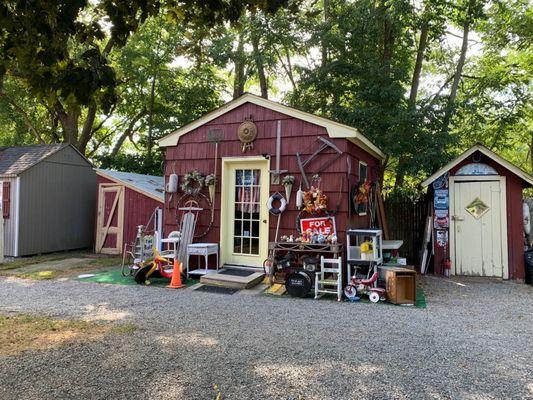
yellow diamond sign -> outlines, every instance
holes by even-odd
[[[465,207],[466,211],[470,213],[475,219],[479,219],[480,218],[488,211],[489,211],[490,207],[485,204],[479,197],[476,197],[470,204]]]

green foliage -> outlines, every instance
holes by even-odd
[[[149,157],[145,154],[139,153],[135,154],[127,153],[126,154],[122,153],[115,156],[111,156],[108,154],[99,155],[95,156],[95,162],[99,168],[110,169],[121,171],[160,176],[164,173],[162,168],[164,159],[162,152],[155,152]]]

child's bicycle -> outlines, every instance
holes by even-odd
[[[348,300],[353,301],[359,300],[361,294],[367,295],[369,299],[372,303],[376,303],[380,301],[386,301],[386,291],[382,288],[374,287],[379,275],[378,272],[374,272],[374,274],[368,279],[358,279],[355,275],[351,277],[348,285],[344,288],[344,293]]]

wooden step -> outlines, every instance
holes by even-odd
[[[200,279],[200,282],[207,285],[221,286],[223,287],[241,289],[247,289],[253,287],[262,282],[264,277],[264,273],[260,272],[255,272],[250,275],[246,276],[239,276],[226,274],[214,273],[202,276]]]

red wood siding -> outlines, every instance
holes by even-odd
[[[7,181],[3,181],[5,182],[2,182],[2,210],[3,218],[5,219],[9,218],[10,214],[11,198],[11,185],[10,187],[11,182]]]
[[[203,242],[219,242],[221,185],[221,157],[260,156],[268,152],[271,158],[271,169],[276,167],[275,150],[277,121],[281,120],[282,139],[280,168],[295,176],[296,180],[287,209],[281,216],[280,234],[296,234],[296,219],[298,212],[295,206],[295,195],[301,178],[296,159],[296,152],[300,152],[304,159],[315,151],[318,145],[317,136],[328,137],[325,128],[247,102],[239,107],[182,136],[177,146],[166,148],[165,182],[171,173],[177,173],[182,178],[184,174],[193,169],[197,169],[205,175],[214,172],[215,145],[207,139],[208,129],[219,128],[224,131],[224,139],[219,143],[218,163],[217,167],[218,183],[216,188],[215,215],[213,226],[207,235],[199,240]],[[329,200],[328,207],[332,211],[340,200],[339,211],[335,217],[340,241],[344,242],[344,233],[348,224],[348,208],[347,157],[352,159],[352,171],[351,184],[355,183],[358,173],[358,164],[360,160],[366,162],[373,180],[377,178],[379,161],[350,141],[343,139],[330,139],[344,152],[343,156],[321,173],[321,186]],[[258,134],[252,150],[242,153],[241,144],[237,136],[238,126],[248,117],[252,118],[258,129]],[[178,228],[175,195],[171,202],[167,194],[166,203],[170,204],[169,209],[165,208],[164,222],[166,234]],[[315,159],[308,167],[308,178],[312,175],[312,170],[319,167],[334,153],[328,151]],[[205,212],[199,222],[197,233],[204,231],[210,220],[210,214]],[[353,217],[351,222],[352,226],[368,226],[368,217]],[[273,216],[270,220],[270,240],[274,240],[277,218]],[[277,191],[284,195],[284,187],[280,185],[271,185],[270,189],[271,195]],[[208,191],[204,189],[206,196]]]
[[[511,172],[483,154],[477,152],[474,154],[481,157],[480,162],[485,163],[491,166],[497,171],[499,175],[506,177],[506,185],[507,219],[508,249],[509,279],[514,280],[522,280],[525,278],[524,257],[524,237],[522,213],[522,197],[523,183],[521,179]],[[444,250],[435,246],[435,272],[442,275],[441,263],[444,257]],[[472,162],[472,158],[469,157],[450,170],[450,176],[452,176],[463,166]]]
[[[138,225],[146,225],[155,209],[158,207],[163,208],[163,203],[127,187],[125,187],[124,202],[124,222],[123,239],[124,243],[132,243],[135,239]],[[97,183],[99,187],[101,183],[116,183],[101,176],[97,176]],[[98,211],[98,203],[96,208]]]

